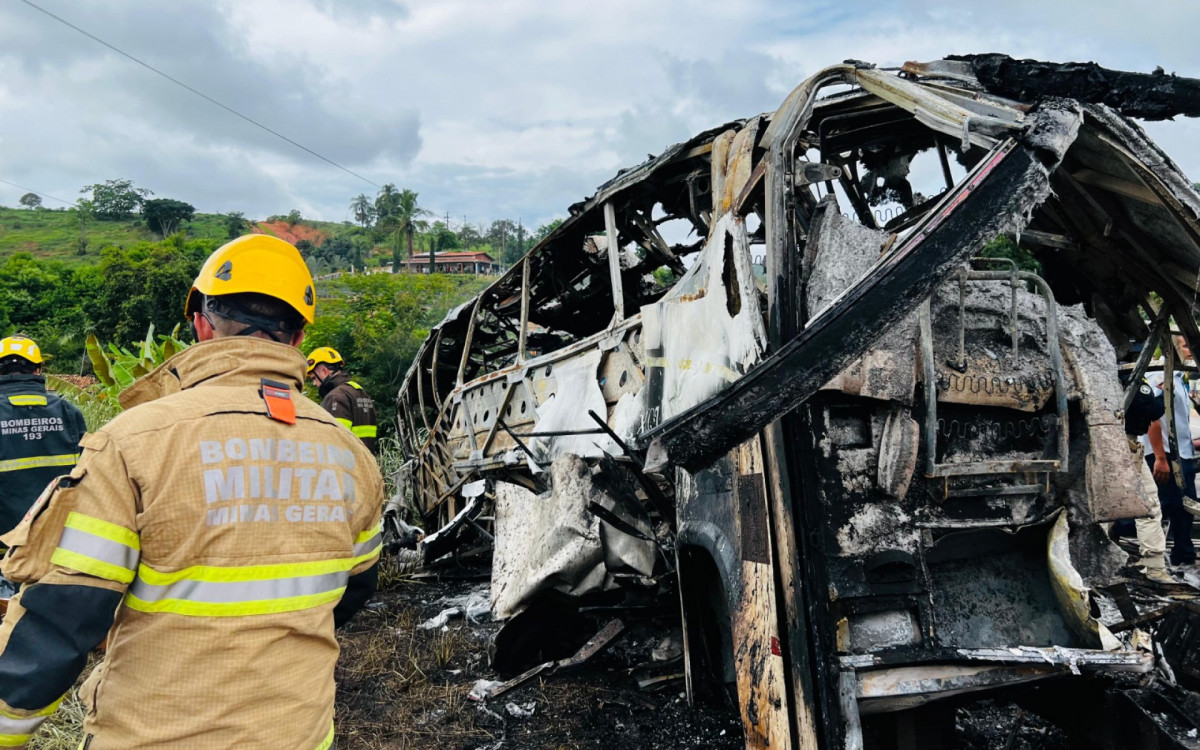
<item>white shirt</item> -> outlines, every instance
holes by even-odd
[[[1188,394],[1188,386],[1184,383],[1182,373],[1177,371],[1174,375],[1173,397],[1174,405],[1173,416],[1179,455],[1181,459],[1191,459],[1195,457],[1195,450],[1192,443],[1190,424],[1191,404]],[[1162,396],[1163,372],[1148,374],[1147,379],[1157,397]],[[1165,418],[1162,422],[1162,431],[1164,446],[1169,457],[1170,451]],[[1145,455],[1151,455],[1153,451],[1146,436],[1139,437],[1143,445]]]

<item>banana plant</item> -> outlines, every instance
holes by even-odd
[[[75,405],[81,410],[89,431],[94,431],[121,412],[122,408],[116,398],[112,396],[99,384],[86,387],[81,387],[62,377],[50,373],[45,375],[47,387]]]
[[[94,334],[89,334],[86,343],[86,349],[96,375],[106,392],[113,397],[140,378],[189,345],[178,338],[180,328],[177,324],[169,335],[155,335],[155,326],[151,324],[144,339],[132,350],[109,343],[106,351]]]
[[[119,347],[111,343],[105,348],[92,333],[87,337],[85,347],[98,382],[92,386],[81,387],[63,378],[47,374],[46,379],[49,387],[79,407],[83,413],[89,429],[94,430],[121,411],[118,395],[138,378],[154,369],[189,345],[179,339],[179,325],[168,335],[155,335],[155,327],[151,324],[144,339],[132,348]]]

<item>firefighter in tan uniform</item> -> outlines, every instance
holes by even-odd
[[[0,747],[22,747],[41,721],[53,712],[84,666],[88,652],[108,636],[107,653],[80,690],[88,709],[83,746],[90,750],[150,748],[312,750],[329,748],[333,742],[335,627],[350,618],[375,590],[383,486],[376,463],[360,441],[317,405],[300,395],[306,361],[297,348],[314,313],[313,280],[295,248],[276,238],[250,234],[215,251],[197,277],[186,306],[200,342],[173,357],[122,394],[127,410],[82,442],[82,458],[70,475],[58,479],[5,541],[11,548],[2,565],[7,576],[24,584],[0,627]]]

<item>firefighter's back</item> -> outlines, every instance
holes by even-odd
[[[78,442],[85,430],[84,420],[78,409],[55,394],[47,393],[43,376],[34,374],[0,375],[0,478],[5,482],[5,491],[0,498],[0,534],[14,528],[48,482],[57,476],[68,472],[78,459]]]
[[[315,404],[295,397],[296,425],[269,419],[258,389],[244,383],[223,386],[220,382],[181,391],[128,412],[83,443],[108,460],[121,461],[140,498],[137,520],[141,557],[110,636],[107,657],[80,691],[89,708],[86,730],[93,738],[90,750],[151,747],[226,748],[326,748],[332,740],[333,671],[338,652],[332,614],[351,572],[376,551],[380,487],[377,465],[360,442]]]

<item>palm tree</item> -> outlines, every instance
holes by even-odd
[[[396,219],[400,192],[393,183],[387,183],[381,189],[374,202],[374,206],[377,223],[377,227],[384,229],[390,228],[390,223]]]
[[[370,199],[361,193],[351,202],[350,207],[356,220],[361,224],[364,229],[368,226],[371,220],[375,215],[375,209]]]
[[[418,194],[414,191],[405,189],[396,196],[395,205],[396,212],[394,216],[397,227],[396,240],[393,247],[393,263],[392,272],[396,273],[400,265],[400,232],[404,234],[407,240],[408,257],[412,257],[413,247],[413,236],[415,231],[426,229],[427,223],[420,218],[431,213],[417,205]],[[431,250],[430,257],[430,273],[434,268],[434,258]]]

